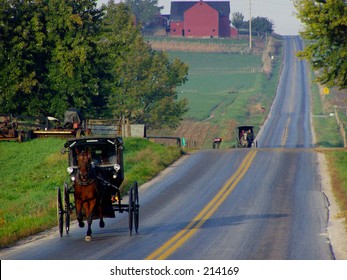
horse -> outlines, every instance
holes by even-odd
[[[79,227],[83,228],[85,225],[83,221],[83,215],[82,211],[84,207],[87,222],[88,226],[85,241],[91,241],[91,235],[92,233],[91,226],[93,218],[93,213],[98,210],[100,220],[99,225],[102,229],[105,225],[103,218],[103,213],[101,203],[101,198],[98,191],[98,185],[97,178],[93,170],[91,162],[91,155],[90,151],[86,150],[81,152],[76,149],[78,169],[75,182],[74,191],[75,203],[77,216],[77,220],[79,224]]]

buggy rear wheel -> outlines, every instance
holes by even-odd
[[[134,200],[133,204],[134,214],[134,224],[136,234],[138,232],[139,220],[139,201],[138,188],[138,184],[135,180],[134,187]]]
[[[64,193],[65,211],[65,215],[66,213],[65,220],[65,226],[67,236],[69,234],[70,220],[70,199],[69,195],[68,184],[66,183],[64,183]]]
[[[133,195],[134,191],[132,186],[129,191],[129,195],[128,210],[129,229],[129,234],[132,235],[133,223],[134,214],[134,210],[133,203],[134,205]]]
[[[58,227],[59,233],[62,238],[63,232],[63,227],[64,213],[62,205],[62,198],[61,194],[60,187],[58,187],[57,194],[57,209]]]

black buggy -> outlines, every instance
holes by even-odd
[[[123,142],[121,137],[106,137],[98,138],[87,137],[85,138],[75,138],[67,141],[64,146],[65,148],[61,151],[63,154],[68,153],[68,166],[69,182],[65,182],[62,191],[58,187],[57,198],[57,208],[58,224],[60,236],[63,236],[64,226],[64,221],[66,234],[69,234],[70,224],[70,217],[75,209],[77,214],[75,195],[75,188],[78,182],[79,168],[77,160],[78,154],[82,151],[87,151],[90,156],[90,177],[97,182],[97,191],[102,209],[102,217],[115,218],[115,212],[123,213],[127,211],[129,218],[129,231],[131,236],[133,229],[133,224],[137,234],[139,223],[139,199],[137,182],[129,189],[129,199],[128,204],[123,204],[120,189],[120,187],[124,179],[123,156]],[[99,219],[99,213],[94,213],[93,219]]]
[[[252,126],[239,126],[237,130],[235,131],[236,137],[236,147],[246,148],[257,147],[257,142],[255,141],[254,132],[254,127]]]

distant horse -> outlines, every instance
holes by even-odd
[[[98,210],[100,221],[99,225],[102,229],[105,225],[103,219],[103,215],[102,208],[100,202],[100,197],[98,192],[97,179],[93,170],[91,163],[91,155],[89,151],[83,151],[81,152],[76,149],[78,168],[75,184],[75,188],[74,192],[76,211],[77,215],[77,219],[79,223],[79,227],[84,227],[83,216],[82,211],[84,207],[88,227],[85,239],[87,241],[91,241],[91,235],[92,233],[91,226],[93,218],[93,213]]]

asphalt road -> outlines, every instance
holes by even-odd
[[[71,228],[69,236],[60,238],[56,230],[46,232],[19,246],[0,252],[1,259],[178,259],[206,260],[213,259],[227,260],[274,259],[317,259],[321,260],[335,259],[327,234],[327,223],[328,219],[327,202],[321,190],[320,177],[317,171],[317,158],[312,146],[312,135],[310,121],[310,102],[305,62],[298,61],[295,56],[295,52],[302,47],[299,37],[286,37],[285,42],[284,67],[276,98],[269,117],[258,138],[258,149],[211,150],[198,152],[183,158],[167,170],[166,174],[158,178],[153,183],[140,187],[140,227],[138,235],[129,236],[127,226],[127,214],[117,214],[116,219],[107,219],[105,229],[98,229],[97,222],[93,223],[93,242],[84,241],[85,230],[75,226]]]

